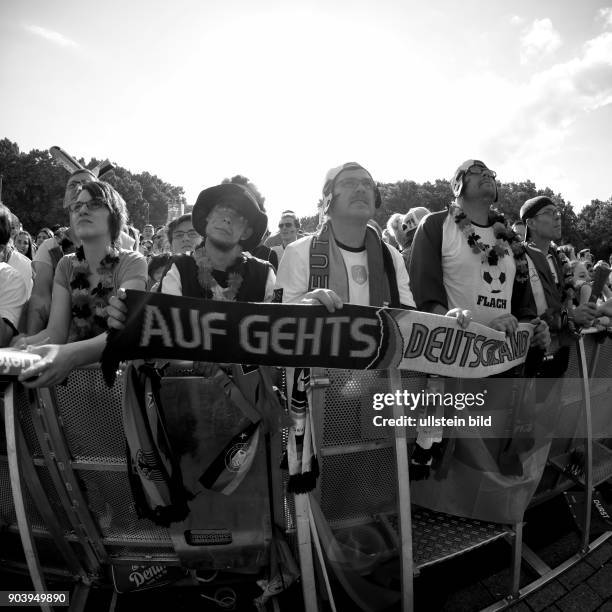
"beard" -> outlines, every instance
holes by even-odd
[[[241,248],[239,243],[231,244],[225,241],[222,241],[210,236],[206,236],[206,243],[210,244],[220,251],[225,252],[229,252],[235,249],[236,247]]]

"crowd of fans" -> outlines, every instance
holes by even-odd
[[[147,223],[141,232],[127,225],[126,203],[113,187],[82,169],[68,179],[64,202],[70,225],[39,230],[35,242],[6,207],[0,209],[0,345],[28,349],[42,358],[19,377],[26,386],[46,386],[61,383],[73,368],[100,360],[109,328],[122,328],[128,315],[122,289],[138,289],[206,299],[258,302],[271,301],[324,305],[331,313],[347,303],[413,309],[454,318],[462,329],[474,321],[507,334],[515,332],[520,321],[533,324],[532,346],[538,356],[513,375],[562,377],[568,366],[569,345],[579,328],[610,325],[612,306],[608,263],[594,265],[588,248],[576,253],[572,245],[562,243],[560,213],[554,201],[543,195],[525,201],[513,226],[493,207],[499,193],[494,172],[479,160],[469,160],[460,165],[450,180],[455,199],[446,210],[432,213],[421,207],[392,215],[384,230],[372,220],[382,196],[370,172],[353,162],[331,169],[324,180],[320,227],[311,235],[304,235],[295,211],[283,210],[276,235],[270,235],[262,196],[249,180],[239,176],[200,192],[192,211],[159,228]],[[435,439],[419,435],[411,462],[431,466]],[[290,430],[288,448],[303,448],[297,441],[310,428],[303,414]],[[288,369],[287,387],[290,394],[304,387],[304,371]],[[605,274],[604,290],[592,295],[594,280]],[[293,463],[293,470],[302,469],[306,462]]]
[[[197,247],[206,243],[207,218],[195,228],[192,214],[185,214],[172,220],[165,226],[144,225],[141,232],[125,223],[126,209],[124,199],[109,185],[96,179],[85,170],[74,173],[68,180],[64,204],[70,216],[68,226],[44,227],[34,234],[36,239],[23,228],[17,216],[6,208],[2,209],[3,224],[9,229],[2,245],[2,260],[19,272],[25,285],[25,297],[19,317],[15,320],[14,313],[3,318],[12,325],[15,334],[25,332],[16,342],[20,345],[43,339],[40,333],[47,328],[53,305],[60,301],[61,287],[68,295],[62,307],[74,320],[75,310],[96,311],[93,315],[106,322],[108,297],[115,294],[123,281],[137,279],[144,282],[147,290],[161,289],[161,279],[185,256],[196,260]],[[352,294],[358,295],[369,282],[371,256],[362,262],[362,268],[350,260],[356,256],[352,249],[364,249],[368,252],[366,227],[374,231],[377,237],[393,248],[388,252],[402,254],[407,269],[411,266],[411,279],[402,279],[408,291],[418,292],[432,284],[431,277],[438,276],[433,283],[449,285],[444,279],[445,265],[444,245],[440,244],[441,254],[436,252],[434,261],[442,264],[442,270],[434,276],[426,258],[412,257],[414,236],[427,237],[427,228],[434,219],[452,219],[453,207],[467,212],[472,203],[463,192],[463,182],[473,176],[484,181],[495,193],[487,198],[495,200],[497,192],[493,173],[481,162],[470,160],[470,167],[457,170],[454,180],[462,182],[455,201],[446,212],[431,214],[423,207],[414,208],[405,213],[393,213],[383,231],[372,219],[374,209],[364,211],[358,216],[360,221],[358,236],[353,245],[343,242],[341,238],[353,222],[355,205],[346,219],[335,223],[328,207],[325,212],[328,226],[332,228],[344,262],[350,290],[343,301],[356,301]],[[591,277],[593,265],[590,251],[585,249],[576,254],[573,245],[557,245],[561,238],[559,214],[553,201],[546,198],[537,198],[536,214],[530,215],[528,206],[511,228],[527,248],[527,261],[532,262],[529,244],[548,260],[548,267],[562,298],[560,307],[565,314],[572,314],[578,306],[589,304]],[[283,210],[276,235],[270,236],[262,197],[256,187],[245,177],[238,176],[222,184],[239,185],[241,192],[250,198],[251,213],[262,215],[257,240],[249,240],[249,255],[270,264],[273,274],[279,271],[278,288],[285,290],[292,285],[297,275],[310,278],[310,265],[302,256],[297,269],[293,259],[300,250],[290,250],[289,246],[304,237],[297,214],[290,210]],[[109,286],[96,293],[98,304],[75,305],[74,279],[69,271],[62,277],[56,268],[63,257],[78,258],[79,244],[86,252],[93,217],[102,211],[110,217],[99,227],[112,226],[93,256],[99,260],[107,253],[110,257],[121,256],[123,249],[142,254],[140,266],[146,266],[146,274],[134,274],[134,278],[119,278],[113,270],[112,282],[99,269],[86,268],[94,287],[106,279]],[[503,256],[503,244],[494,232],[489,242],[496,243],[491,254],[490,246],[479,241],[480,236],[473,234],[473,242],[464,230],[470,249],[481,255],[482,261],[462,262],[461,266],[473,269],[473,297],[481,293],[483,276],[480,264],[500,267]],[[347,184],[345,191],[361,196],[361,191],[369,192],[368,197],[380,198],[376,185],[367,171],[357,164],[349,165],[341,173],[360,172],[367,175],[373,185],[354,185],[350,176],[341,182],[332,181],[332,186]],[[582,321],[579,311],[580,324],[592,323],[598,316],[606,316],[612,309],[604,300],[612,295],[607,285],[598,307],[593,304],[587,308],[590,320]],[[317,286],[306,283],[299,295],[313,293],[315,299],[328,305],[335,301],[319,291],[330,288],[331,284]],[[497,303],[511,303],[512,284],[507,270],[502,275],[503,294],[496,297]],[[437,287],[437,312],[451,311],[447,287]],[[243,213],[244,203],[234,194],[228,196],[224,193],[230,187],[220,187],[218,197],[230,201],[229,209],[237,209]],[[473,316],[489,298],[481,296],[481,303],[474,305],[472,299],[453,305]],[[532,298],[537,302],[542,291],[536,279],[536,266],[531,262],[530,274]],[[53,325],[53,334],[47,334],[46,339],[57,338],[60,343],[74,340],[74,332],[58,339],[57,327]],[[479,215],[485,228],[492,217],[491,208],[488,204]],[[237,257],[246,250],[243,241],[236,241],[231,252]],[[87,200],[87,193],[96,205],[77,206],[78,198]],[[546,320],[551,306],[544,308],[541,302],[538,314]],[[291,263],[283,270],[278,267],[288,252]],[[213,261],[212,272],[228,272],[222,263],[219,271]],[[465,277],[465,270],[456,269],[457,279]],[[214,240],[208,244],[207,252],[215,249]],[[241,217],[252,223],[253,219],[244,213]],[[449,228],[443,228],[442,235],[445,239]],[[454,218],[456,229],[462,225]],[[105,291],[108,296],[105,300],[100,297]],[[542,220],[548,220],[548,227],[543,225]],[[489,315],[498,314],[489,308]],[[317,235],[326,227],[324,222]],[[433,237],[436,248],[439,240]],[[430,223],[423,223],[425,217]]]

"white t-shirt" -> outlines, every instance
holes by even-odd
[[[33,280],[32,263],[30,259],[14,249],[8,261],[8,264],[17,270],[24,280],[27,292],[26,300],[29,300],[33,285]]]
[[[490,266],[487,261],[482,261],[482,255],[474,253],[468,244],[465,236],[458,227],[453,216],[449,214],[444,221],[442,239],[442,260],[443,282],[447,295],[449,309],[460,308],[471,310],[475,321],[486,324],[500,315],[511,313],[511,300],[516,268],[514,257],[508,244],[504,240],[505,256],[499,259],[497,266]],[[492,227],[481,227],[473,224],[474,230],[484,244],[494,246],[495,240]],[[428,262],[420,262],[420,265],[426,266]]]
[[[310,275],[310,247],[313,236],[308,236],[287,245],[277,273],[276,288],[283,290],[283,302],[299,302],[309,290],[308,286]],[[349,288],[349,304],[370,305],[369,286],[369,273],[366,250],[355,252],[339,248],[346,266]],[[390,248],[397,279],[400,301],[404,306],[415,307],[415,303],[412,295],[408,273],[401,254],[395,248]]]
[[[11,323],[16,330],[22,310],[28,298],[28,293],[26,285],[22,275],[11,265],[4,263],[0,263],[0,318],[5,319]]]
[[[276,246],[270,247],[272,251],[274,251],[277,255],[279,265],[285,251],[285,247],[281,245],[280,246]]]
[[[58,243],[54,237],[44,240],[43,242],[38,248],[34,256],[32,263],[37,264],[41,263],[53,267],[52,260],[48,250],[58,247]],[[36,268],[36,265],[33,266]]]

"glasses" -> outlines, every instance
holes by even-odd
[[[374,183],[372,179],[366,178],[361,179],[357,178],[345,178],[337,182],[337,184],[340,188],[345,189],[354,190],[360,185],[365,189],[374,190]]]
[[[476,165],[469,168],[466,172],[466,174],[470,174],[481,175],[489,176],[495,179],[497,175],[495,171],[493,171],[488,168]]]
[[[559,210],[555,209],[549,209],[534,215],[535,217],[542,216],[549,216],[552,218],[559,218],[561,217],[561,213]]]
[[[469,168],[466,172],[466,174],[470,174],[479,175],[489,176],[495,179],[497,175],[495,171],[491,170],[488,168],[481,166],[477,165]]]
[[[231,208],[223,206],[216,206],[210,213],[208,217],[210,219],[229,219],[233,224],[240,223],[246,223],[247,219],[241,215],[235,210]]]
[[[195,240],[200,235],[194,230],[190,230],[186,232],[184,231],[178,231],[173,233],[173,239],[181,240],[185,238],[186,236],[191,240]]]
[[[279,229],[287,228],[290,229],[295,227],[293,223],[291,222],[288,222],[284,223],[279,223],[278,228],[279,226]]]
[[[68,207],[71,213],[76,213],[74,212],[80,211],[83,206],[86,206],[89,211],[98,210],[102,208],[108,208],[106,202],[101,199],[95,198],[88,201],[71,203]]]

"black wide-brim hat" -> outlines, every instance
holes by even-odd
[[[254,196],[245,186],[233,183],[224,183],[204,190],[199,194],[192,211],[192,221],[194,229],[202,236],[206,235],[207,218],[214,207],[221,203],[234,209],[246,218],[252,231],[252,235],[240,243],[244,250],[250,251],[258,246],[266,231],[268,223],[268,218],[261,210]]]

